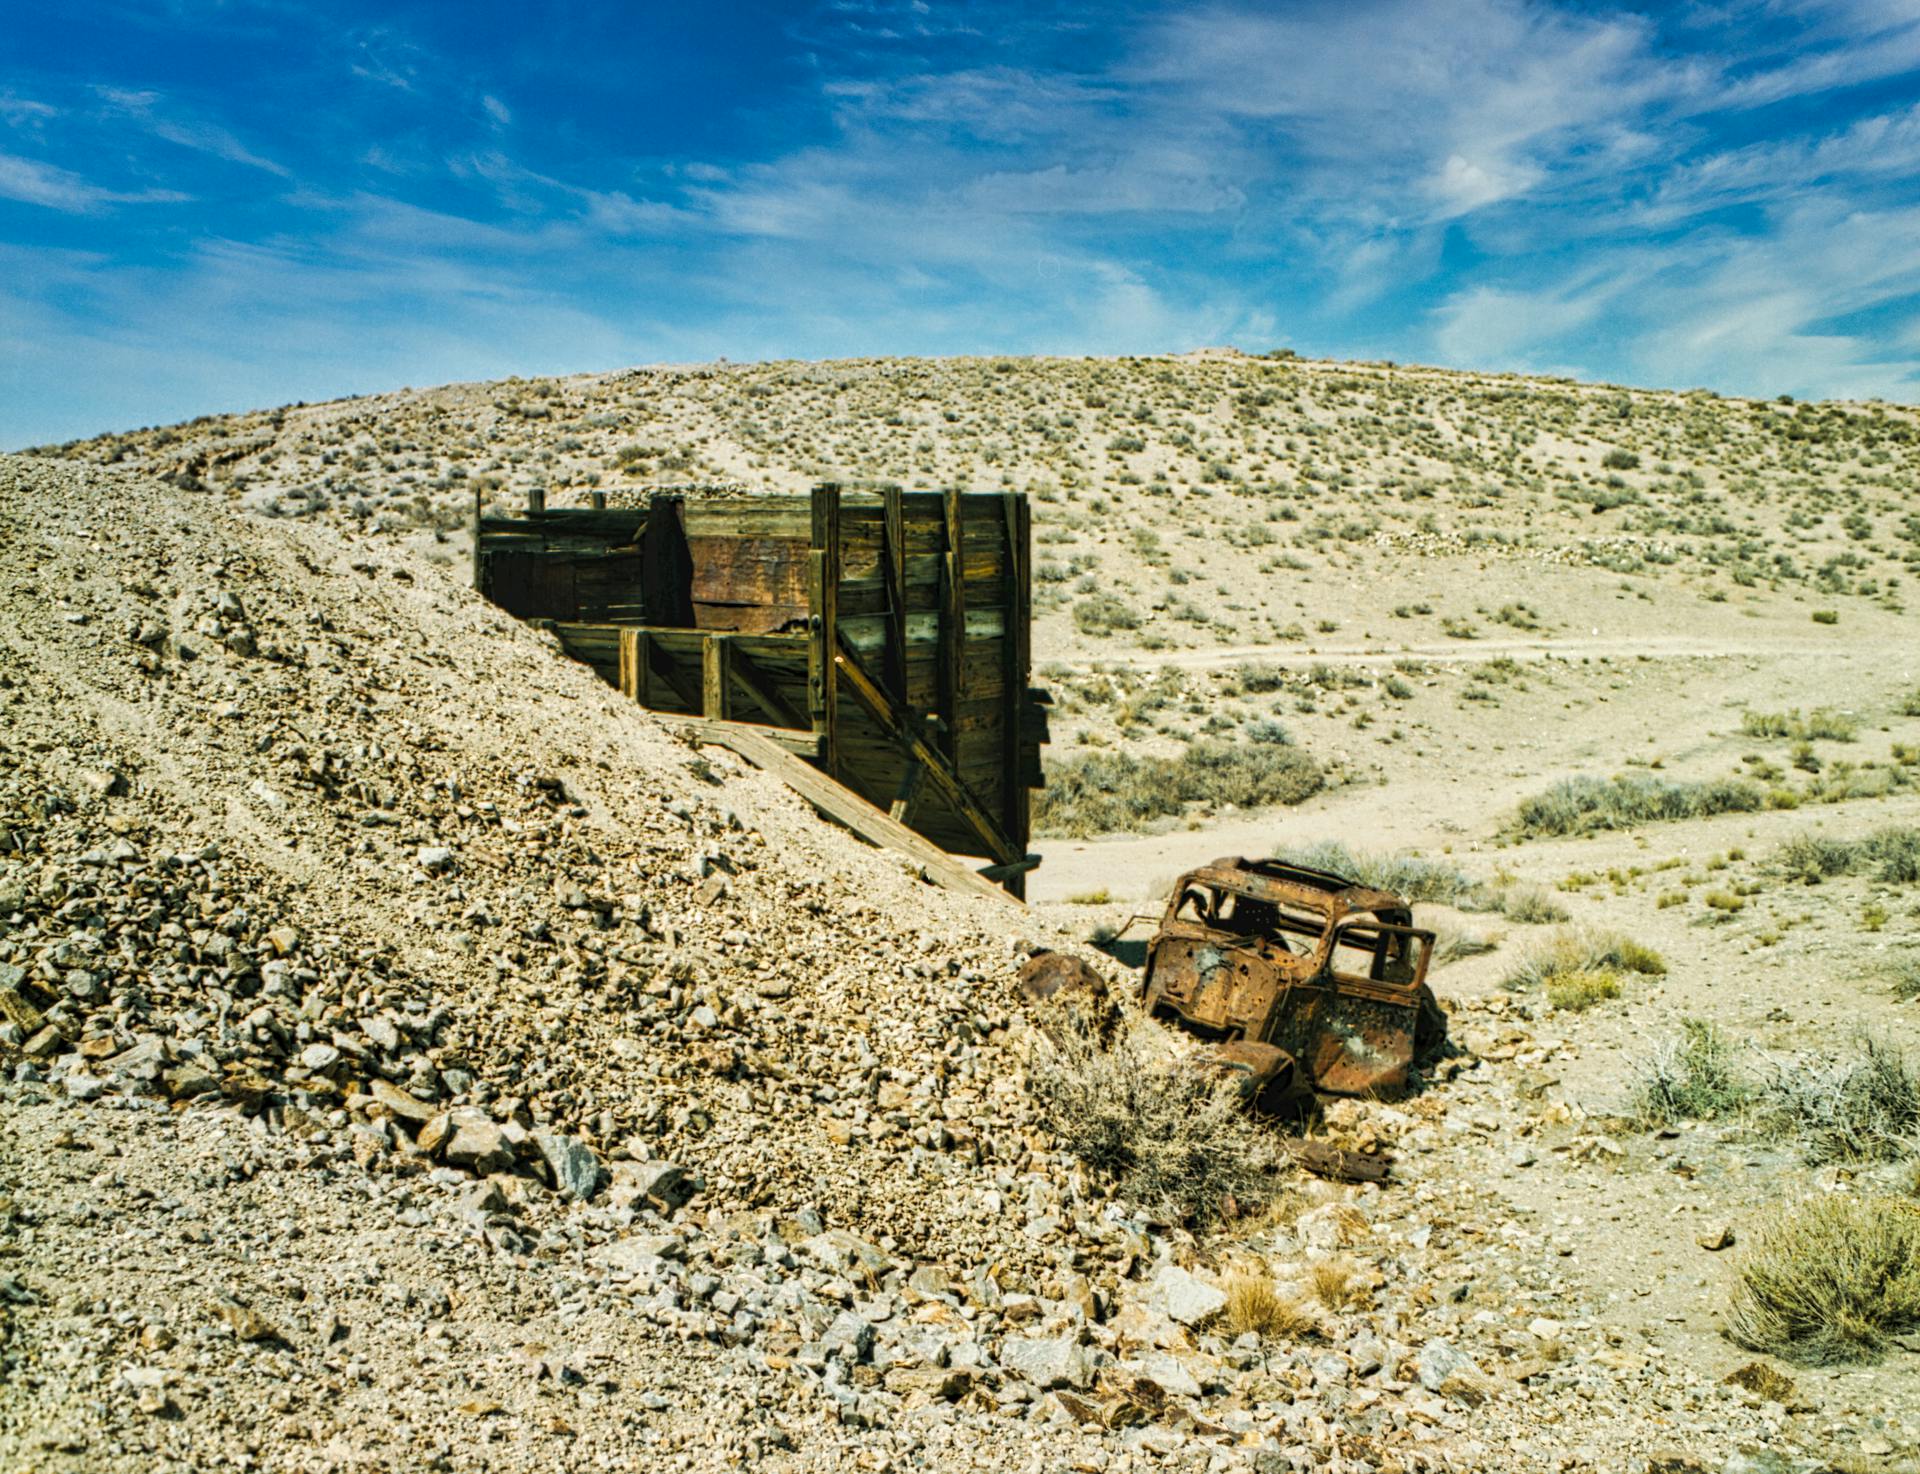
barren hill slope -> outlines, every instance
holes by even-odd
[[[1781,858],[1807,835],[1848,842],[1920,820],[1920,697],[1904,583],[1914,565],[1911,414],[1891,406],[1780,406],[1424,370],[1209,358],[722,366],[439,389],[217,419],[0,460],[0,978],[0,1455],[21,1468],[1016,1468],[1307,1470],[1754,1468],[1784,1447],[1808,1469],[1920,1447],[1920,1406],[1906,1362],[1769,1380],[1720,1333],[1738,1245],[1782,1200],[1892,1189],[1900,1163],[1833,1164],[1728,1118],[1650,1129],[1626,1116],[1634,1073],[1684,1016],[1706,1015],[1782,1060],[1831,1052],[1855,1022],[1912,1043],[1911,1012],[1878,971],[1913,949],[1913,887],[1839,856],[1816,888]],[[1049,598],[1036,649],[1062,702],[1053,767],[1295,743],[1329,780],[1299,808],[1246,813],[1205,792],[1112,834],[1064,809],[1030,910],[934,891],[717,749],[690,749],[465,587],[461,527],[473,498],[726,479],[791,490],[826,476],[1031,489]],[[1369,851],[1422,846],[1443,882],[1420,910],[1450,938],[1438,985],[1461,1049],[1410,1102],[1336,1109],[1335,1140],[1400,1155],[1398,1185],[1353,1190],[1276,1174],[1274,1204],[1211,1229],[1120,1196],[1024,1088],[1048,1057],[1010,983],[1031,948],[1106,935],[1188,859],[1325,837]],[[1669,967],[1561,1007],[1523,977],[1574,923],[1651,941]],[[1583,810],[1569,775],[1662,800],[1736,796],[1725,812]],[[1249,1285],[1279,1294],[1278,1319],[1249,1319]]]

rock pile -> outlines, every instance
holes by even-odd
[[[1032,1035],[1013,978],[1035,947],[1071,945],[1029,914],[932,890],[722,753],[686,748],[437,567],[317,528],[260,525],[202,494],[105,472],[0,461],[0,906],[0,1376],[0,1455],[48,1469],[1044,1467],[1398,1471],[1486,1465],[1507,1431],[1527,1429],[1525,1467],[1613,1467],[1602,1456],[1647,1443],[1634,1407],[1707,1396],[1652,1357],[1611,1361],[1597,1327],[1557,1323],[1559,1257],[1535,1225],[1464,1228],[1503,1211],[1472,1187],[1306,1188],[1222,1246],[1119,1202],[1044,1130],[1020,1079]],[[1438,1094],[1399,1111],[1356,1107],[1350,1140],[1442,1162],[1463,1138]],[[1243,1281],[1263,1284],[1287,1314],[1250,1317]],[[1573,1398],[1587,1411],[1562,1434],[1539,1415]]]

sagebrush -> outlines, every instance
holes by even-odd
[[[1209,1224],[1221,1216],[1229,1202],[1243,1210],[1259,1206],[1276,1192],[1281,1164],[1272,1137],[1249,1120],[1231,1087],[1212,1074],[1154,1058],[1131,1030],[1123,1030],[1108,1046],[1072,1029],[1039,1040],[1026,1079],[1049,1131],[1092,1169],[1112,1181],[1123,1196],[1173,1220]]]
[[[1907,1200],[1834,1194],[1789,1208],[1762,1224],[1741,1262],[1729,1312],[1727,1333],[1739,1346],[1801,1363],[1817,1365],[1873,1359],[1885,1349],[1890,1337],[1920,1324],[1920,1207]]]
[[[1040,833],[1071,837],[1133,831],[1155,820],[1181,815],[1191,805],[1256,809],[1298,803],[1320,790],[1326,781],[1321,767],[1311,756],[1290,745],[1264,743],[1233,746],[1214,742],[1195,742],[1173,757],[1119,751],[1095,753],[1047,765],[1047,786],[1036,794],[1033,822]]]

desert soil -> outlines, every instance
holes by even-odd
[[[1629,1119],[1635,1069],[1683,1017],[1706,1017],[1775,1059],[1833,1050],[1861,1027],[1914,1047],[1914,1014],[1881,977],[1916,941],[1916,896],[1861,876],[1794,885],[1774,857],[1790,838],[1919,823],[1916,626],[1902,599],[1914,566],[1911,415],[1888,406],[1778,406],[1544,381],[1222,357],[722,367],[464,386],[216,419],[0,459],[0,1466],[22,1470],[389,1469],[1750,1470],[1911,1467],[1920,1441],[1914,1354],[1833,1370],[1770,1363],[1724,1338],[1726,1299],[1750,1230],[1783,1201],[1904,1184],[1903,1166],[1809,1166],[1792,1145],[1711,1120],[1656,1133]],[[1051,762],[1259,741],[1266,721],[1327,767],[1323,790],[1280,811],[1192,807],[1133,834],[1048,837],[1027,908],[935,891],[721,750],[690,748],[466,587],[462,525],[474,497],[692,483],[796,489],[819,477],[1030,490],[1046,583],[1035,656],[1059,702]],[[1137,975],[1099,946],[1194,862],[1322,840],[1443,859],[1490,883],[1540,887],[1571,919],[1534,923],[1422,904],[1419,918],[1494,944],[1435,973],[1457,1048],[1405,1102],[1338,1105],[1321,1130],[1397,1161],[1384,1189],[1282,1176],[1273,1209],[1199,1232],[1119,1197],[1050,1133],[1022,1079],[1046,1047],[1013,978],[1037,947],[1078,952],[1124,993]],[[1565,837],[1520,834],[1515,807],[1565,777],[1625,772],[1801,785],[1802,805]],[[1580,1013],[1502,986],[1518,957],[1572,924],[1619,929],[1661,951],[1669,970]],[[1223,1327],[1217,1288],[1250,1271],[1302,1289],[1311,1324],[1263,1339]],[[1807,744],[1743,734],[1744,713],[1840,711],[1855,735]],[[1877,779],[1816,803],[1805,763]],[[1132,625],[1075,615],[1098,594],[1127,604]]]

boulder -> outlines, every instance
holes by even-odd
[[[998,1359],[1002,1367],[1041,1391],[1062,1387],[1084,1390],[1092,1385],[1097,1370],[1092,1353],[1073,1338],[1009,1337],[1002,1343]]]
[[[1202,1325],[1224,1310],[1228,1297],[1224,1292],[1176,1265],[1168,1264],[1161,1268],[1150,1285],[1148,1303],[1182,1325],[1192,1328]]]
[[[553,1174],[555,1188],[580,1201],[590,1200],[605,1184],[608,1176],[595,1153],[578,1138],[549,1130],[537,1130],[532,1133],[533,1144]]]

